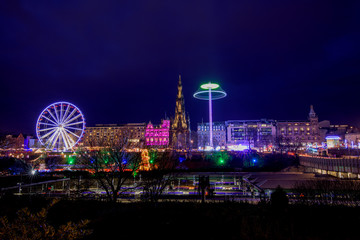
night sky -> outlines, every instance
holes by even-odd
[[[213,102],[214,121],[259,119],[294,120],[306,119],[311,103],[320,120],[329,120],[333,123],[360,125],[360,1],[303,0],[299,1],[240,0],[228,1],[202,0],[132,1],[29,1],[8,0],[0,2],[0,131],[34,133],[37,117],[46,106],[56,101],[68,101],[78,106],[84,114],[88,125],[103,123],[151,122],[158,124],[165,115],[173,117],[177,90],[178,74],[182,75],[186,111],[190,114],[192,129],[203,119],[208,121],[207,103],[191,97],[201,83],[211,80],[219,83],[228,94],[226,98]]]

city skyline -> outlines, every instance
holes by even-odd
[[[214,103],[214,121],[259,119],[292,120],[306,119],[309,106],[313,105],[320,120],[329,120],[334,124],[345,124],[360,125],[360,116],[356,99],[360,85],[359,76],[360,48],[358,44],[360,37],[358,12],[360,4],[355,2],[318,1],[242,3],[224,4],[212,2],[171,4],[167,3],[111,3],[101,5],[89,0],[87,4],[73,3],[58,3],[34,4],[6,1],[0,9],[1,24],[0,32],[3,37],[0,41],[1,81],[0,100],[3,104],[0,122],[0,131],[22,132],[28,134],[34,133],[37,117],[46,106],[56,101],[67,101],[73,103],[82,110],[88,125],[137,122],[147,122],[160,123],[162,117],[174,117],[178,77],[181,73],[186,112],[190,115],[191,129],[195,129],[198,122],[208,119],[207,104],[191,97],[201,83],[211,81],[219,83],[227,93],[227,97]]]

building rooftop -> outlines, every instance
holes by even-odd
[[[95,124],[95,126],[87,126],[87,128],[102,127],[119,127],[134,126],[146,126],[146,123],[128,123],[124,124]]]

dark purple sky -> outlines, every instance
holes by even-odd
[[[348,123],[360,125],[360,1],[302,0],[269,1],[253,0],[216,1],[212,0],[195,1],[191,0],[171,1],[28,1],[6,0],[0,2],[0,101],[1,105],[0,131],[9,131],[33,133],[38,115],[50,103],[62,100],[72,102],[82,110],[89,126],[96,123],[159,122],[166,114],[171,117],[174,113],[178,74],[182,74],[186,110],[190,114],[193,130],[196,123],[208,118],[206,102],[191,98],[202,82],[212,80],[221,84],[229,96],[214,103],[214,120],[239,120],[264,118],[279,119],[305,119],[312,103],[320,120],[329,120],[333,123]]]

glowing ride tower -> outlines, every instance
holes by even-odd
[[[210,132],[209,141],[210,147],[212,150],[213,146],[213,132],[212,125],[213,127],[212,120],[212,102],[213,100],[217,100],[223,98],[227,96],[226,92],[221,88],[219,84],[208,82],[210,83],[203,84],[201,85],[199,90],[196,91],[193,95],[193,97],[202,100],[208,100],[209,104],[209,134]]]

